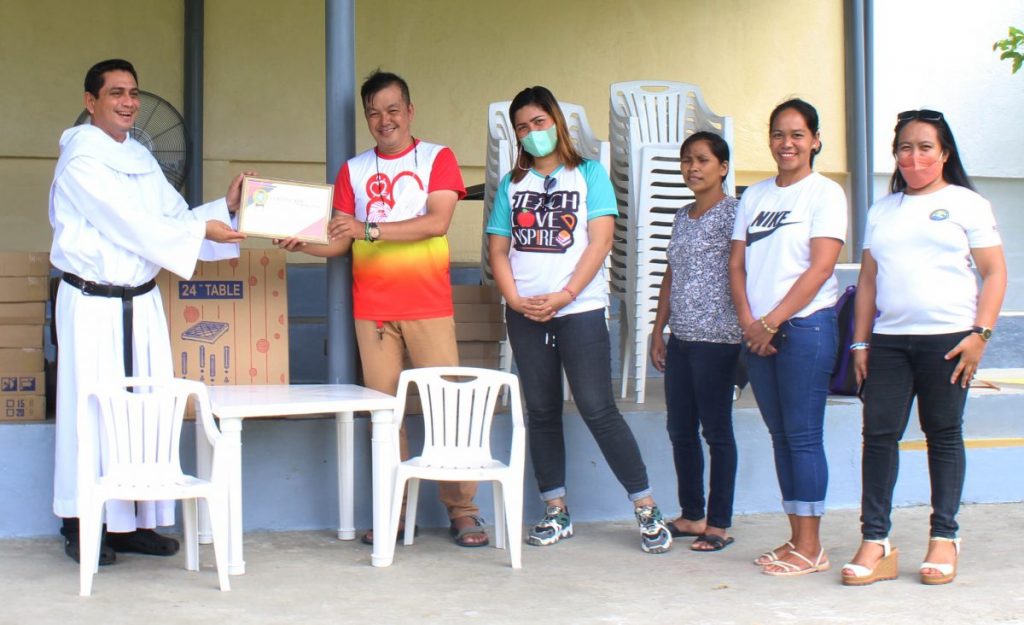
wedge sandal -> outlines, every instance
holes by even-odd
[[[880,544],[883,548],[883,556],[872,569],[865,566],[852,563],[848,563],[843,566],[841,574],[842,584],[848,586],[866,586],[879,581],[892,580],[898,578],[898,562],[899,550],[892,548],[888,538],[879,540],[873,539],[864,539],[864,543]]]

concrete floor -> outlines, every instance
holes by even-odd
[[[782,514],[739,516],[732,531],[738,541],[720,554],[691,553],[681,540],[668,555],[652,556],[640,552],[636,528],[626,523],[592,523],[577,525],[576,537],[549,548],[523,547],[523,570],[511,571],[504,550],[455,548],[442,530],[425,530],[412,547],[399,546],[393,567],[378,570],[369,565],[370,547],[335,540],[329,531],[246,534],[247,575],[232,578],[232,592],[218,592],[210,547],[203,546],[203,572],[185,572],[183,553],[168,559],[122,553],[114,566],[102,567],[95,579],[92,598],[78,597],[78,571],[53,538],[0,540],[0,624],[56,624],[267,623],[505,624],[680,623],[766,624],[871,623],[1024,623],[1024,539],[1024,503],[965,505],[960,516],[964,546],[959,578],[947,587],[925,587],[918,582],[917,567],[926,547],[928,509],[906,508],[895,511],[893,542],[902,549],[901,578],[865,588],[846,588],[839,583],[839,569],[859,544],[857,510],[830,511],[824,522],[824,538],[834,567],[828,572],[788,579],[763,576],[750,560],[786,538],[786,522]]]

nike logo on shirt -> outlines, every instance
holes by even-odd
[[[774,211],[772,212],[762,212],[755,216],[755,217],[748,227],[746,235],[746,246],[748,247],[754,243],[771,235],[780,228],[787,225],[790,225],[801,222],[782,222],[789,215],[791,211]],[[756,227],[757,231],[753,231]]]

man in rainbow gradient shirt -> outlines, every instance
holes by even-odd
[[[365,117],[376,146],[347,161],[339,171],[335,184],[334,205],[335,215],[330,224],[331,243],[323,246],[301,244],[291,238],[280,243],[283,248],[319,256],[337,256],[352,250],[355,330],[366,387],[394,395],[406,351],[414,367],[458,365],[449,268],[449,249],[446,236],[457,201],[467,194],[455,156],[449,148],[415,139],[410,132],[414,111],[406,82],[397,75],[377,70],[360,87]],[[439,499],[446,506],[451,524],[450,531],[457,544],[471,548],[489,544],[474,501],[476,482],[439,482]],[[409,457],[404,427],[400,435],[402,458]],[[372,534],[365,534],[362,541],[372,544]]]

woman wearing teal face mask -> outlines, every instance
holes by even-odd
[[[513,100],[509,111],[520,147],[513,170],[502,180],[487,227],[491,270],[506,301],[507,330],[516,361],[526,404],[531,455],[541,496],[547,508],[544,517],[529,531],[528,544],[546,547],[574,534],[566,502],[562,374],[563,367],[580,413],[614,473],[627,492],[641,530],[641,547],[647,553],[667,552],[673,539],[652,497],[647,474],[636,440],[615,404],[611,383],[610,344],[606,322],[607,282],[603,265],[611,247],[617,207],[609,177],[599,163],[583,159],[573,147],[562,111],[550,90],[540,86],[524,89]]]

